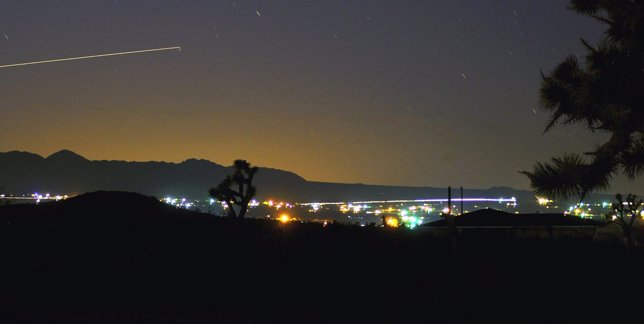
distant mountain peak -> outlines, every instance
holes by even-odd
[[[45,158],[33,153],[13,151],[4,153],[0,152],[0,186],[5,192],[20,194],[38,192],[52,192],[64,194],[88,192],[102,190],[132,191],[155,196],[180,196],[201,199],[207,195],[207,190],[231,173],[231,167],[227,167],[202,159],[188,159],[180,163],[151,161],[143,162],[109,161],[105,160],[95,161],[89,160],[69,150],[62,150]],[[308,181],[295,173],[278,169],[261,167],[254,182],[258,190],[257,199],[281,199],[294,202],[321,201],[350,201],[441,198],[447,196],[446,188],[396,186],[361,184],[348,184]],[[465,189],[467,196],[496,198],[505,197],[515,197],[525,205],[535,202],[534,194],[530,191],[498,186],[490,189]],[[452,187],[453,195],[458,196],[457,190]],[[602,199],[612,199],[602,195]]]
[[[205,159],[201,159],[192,158],[185,160],[180,163],[185,164],[206,165],[216,165],[220,166],[216,163]]]
[[[80,155],[72,151],[65,149],[64,149],[52,154],[45,159],[47,160],[52,161],[58,161],[73,162],[84,161],[82,162],[88,161],[87,159]]]
[[[37,157],[42,159],[43,157],[37,154],[29,152],[24,151],[12,150],[14,151],[0,152],[0,156],[6,157],[7,156],[22,156],[22,157],[26,156],[33,157]]]

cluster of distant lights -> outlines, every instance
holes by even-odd
[[[583,218],[592,218],[596,216],[595,212],[593,212],[592,204],[588,204],[583,202],[569,207],[565,212],[564,210],[564,215],[570,215],[577,216]],[[600,207],[604,209],[609,208],[611,204],[604,202],[601,204],[594,204],[595,207]]]
[[[35,200],[37,204],[44,200],[45,201],[58,201],[66,199],[70,196],[66,195],[52,195],[48,193],[44,194],[34,193],[28,196],[8,196],[4,194],[0,194],[0,199],[11,199],[22,200],[26,199],[31,200]]]
[[[614,212],[612,203],[606,202],[605,201],[601,203],[587,203],[581,202],[577,204],[569,206],[567,210],[564,211],[564,215],[568,215],[575,216],[583,218],[591,218],[602,217],[606,215],[610,215],[610,212]],[[548,207],[555,202],[550,199],[542,197],[536,197],[538,205]],[[644,210],[640,211],[640,216],[644,219]],[[614,220],[618,217],[615,215],[611,215],[611,219]],[[623,202],[624,206],[628,204],[627,202]]]
[[[193,206],[193,203],[192,203],[185,198],[180,198],[166,197],[161,200],[167,204],[172,205],[179,208],[184,208],[188,209]]]
[[[414,200],[406,200],[358,201],[350,203],[342,202],[323,202],[301,203],[298,205],[311,207],[310,211],[317,212],[322,206],[331,205],[339,205],[340,212],[352,212],[357,213],[362,211],[368,209],[370,204],[393,204],[416,203],[445,203],[449,201],[448,199],[416,199]],[[514,197],[509,198],[459,198],[455,198],[450,200],[455,203],[462,202],[497,202],[500,204],[506,203],[506,206],[510,207],[511,206],[516,207],[517,203],[517,199]],[[424,205],[422,206],[411,206],[412,209],[418,208],[422,209],[426,212],[432,212],[434,208]],[[373,212],[378,215],[384,211],[377,209]],[[391,212],[391,209],[386,211]]]
[[[260,203],[254,199],[249,202],[249,207],[253,208],[259,206]],[[227,209],[228,207],[228,205],[223,201],[218,202],[220,203],[223,209]],[[217,202],[215,201],[217,200],[212,199],[210,199],[210,203],[211,205]]]
[[[384,225],[387,227],[397,228],[400,227],[405,227],[411,229],[413,229],[422,224],[423,217],[404,215],[399,217],[394,215],[389,215],[384,218]]]
[[[423,223],[424,217],[415,215],[418,212],[431,213],[435,211],[433,207],[425,205],[421,206],[411,206],[405,209],[396,209],[391,207],[369,211],[369,204],[412,203],[445,203],[448,199],[417,199],[415,200],[360,201],[351,203],[339,202],[324,202],[300,203],[296,205],[310,206],[309,212],[318,212],[322,206],[331,205],[339,205],[339,211],[345,213],[351,212],[356,213],[364,212],[368,214],[382,215],[389,214],[385,220],[385,224],[390,227],[398,227],[402,225],[413,228]],[[593,212],[592,206],[605,210],[612,209],[612,204],[607,202],[592,204],[580,202],[564,211],[564,215],[572,215],[584,218],[592,218],[598,215]],[[8,196],[0,193],[0,199],[28,199],[35,200],[37,204],[43,201],[58,201],[68,199],[69,195],[57,195],[34,193],[28,196]],[[509,198],[453,198],[453,202],[491,202],[506,203],[507,207],[516,206],[517,202],[515,197]],[[294,208],[294,204],[282,201],[267,200],[261,203],[254,199],[248,205],[255,208],[261,204],[278,210]],[[170,205],[188,209],[194,206],[194,203],[185,198],[166,197],[161,200]],[[547,207],[555,202],[551,199],[536,196],[537,204]],[[297,220],[286,213],[282,213],[276,219],[283,223],[287,223]],[[210,198],[208,201],[209,205],[220,204],[224,209],[228,208],[227,203]],[[446,207],[440,211],[444,214],[449,213],[450,209]],[[640,213],[644,219],[644,209]]]
[[[324,206],[331,205],[338,205],[341,212],[352,212],[356,213],[370,209],[369,205],[375,204],[408,203],[446,203],[449,199],[427,199],[405,200],[362,201],[349,203],[345,202],[321,202],[299,203],[292,203],[283,201],[269,200],[261,202],[253,199],[249,204],[250,207],[256,207],[261,204],[278,210],[282,208],[292,208],[296,206],[308,206],[312,212],[316,212]],[[491,202],[506,203],[509,205],[516,205],[517,201],[515,197],[510,198],[457,198],[451,200],[455,203],[462,201],[465,202]],[[188,199],[184,198],[166,197],[160,200],[166,203],[177,206],[184,207],[188,205],[192,206]],[[218,201],[211,198],[208,203],[212,205],[218,202],[225,207],[226,203],[222,201]],[[425,206],[420,206],[417,208],[425,208],[427,212],[431,212],[433,208]]]
[[[361,204],[342,204],[339,208],[342,213],[359,213],[363,211],[367,214],[380,215],[384,216],[384,225],[388,227],[401,227],[401,226],[412,229],[424,223],[428,219],[422,215],[427,215],[439,210],[434,207],[426,205],[428,204],[418,205],[414,205],[402,208],[397,208],[390,206],[386,208],[379,208],[372,211],[368,210],[370,207],[365,203],[373,203],[371,202],[361,202]],[[316,211],[321,207],[314,203],[309,205],[312,207],[312,211]],[[450,208],[446,207],[439,211],[445,214],[450,212]],[[398,205],[403,205],[399,200],[397,201],[388,201],[390,202],[394,202]],[[457,208],[454,204],[451,208]],[[495,198],[494,202],[499,202]],[[513,200],[508,200],[513,203]]]
[[[594,218],[596,215],[591,207],[600,207],[604,209],[612,205],[606,202],[594,204],[580,202],[580,203],[570,206],[564,211],[564,215],[568,215],[575,216],[583,218]],[[554,202],[554,200],[544,197],[535,196],[539,205],[547,208],[551,207]]]
[[[252,208],[262,205],[270,209],[274,209],[277,213],[275,216],[267,215],[266,217],[282,223],[288,223],[301,220],[291,215],[289,210],[295,207],[308,207],[308,212],[314,213],[319,211],[323,208],[334,206],[342,213],[358,214],[363,213],[368,215],[381,216],[385,216],[383,220],[386,226],[395,227],[402,226],[409,228],[414,228],[422,224],[428,220],[426,216],[435,212],[439,212],[446,213],[450,212],[450,208],[446,207],[442,209],[427,204],[430,203],[447,203],[449,199],[422,199],[408,200],[358,201],[350,203],[344,202],[327,202],[293,203],[277,200],[270,199],[262,202],[253,199],[248,206]],[[455,203],[462,202],[493,202],[510,206],[516,206],[517,201],[515,197],[510,198],[455,198],[451,200]],[[189,209],[199,203],[199,201],[190,201],[185,198],[167,197],[161,200],[168,204],[181,208]],[[210,205],[219,204],[225,210],[228,206],[225,202],[211,198],[206,202]],[[399,206],[377,207],[376,204],[394,204]],[[417,205],[402,207],[406,203],[422,203]],[[393,217],[398,225],[392,226],[385,222],[394,222]],[[324,226],[328,225],[329,220],[320,220]],[[451,207],[456,210],[456,204]],[[361,226],[366,226],[366,224],[361,224]]]
[[[293,208],[293,204],[286,202],[282,202],[284,201],[279,202],[271,200],[267,200],[269,201],[265,201],[261,204],[277,209],[275,210],[279,210],[281,208]],[[250,204],[252,208],[253,206],[253,201],[254,201],[256,207],[260,204],[258,202],[253,200]]]
[[[442,204],[447,203],[450,199],[416,199],[414,200],[408,200],[358,201],[350,203],[342,202],[325,202],[303,203],[299,205],[310,207],[309,212],[317,212],[324,206],[338,206],[340,212],[357,214],[363,212],[367,214],[372,214],[377,216],[381,215],[385,216],[384,221],[386,226],[393,227],[404,226],[410,228],[414,228],[426,221],[426,217],[421,215],[431,214],[435,212],[448,213],[456,209],[456,205],[439,209],[434,206],[428,205],[428,203],[437,203]],[[506,205],[506,207],[517,207],[517,201],[515,197],[509,198],[456,198],[451,200],[456,203],[461,202],[493,202]],[[417,205],[402,207],[405,203],[417,203]],[[368,205],[380,205],[380,208],[375,207]],[[381,208],[386,204],[390,204],[385,208]],[[399,205],[398,207],[390,206],[392,205]],[[467,211],[460,211],[462,213]]]
[[[31,196],[35,198],[37,203],[38,203],[42,200],[52,200],[59,201],[65,199],[69,198],[68,197],[67,195],[57,195],[53,196],[48,193],[44,194],[44,195],[36,193],[35,193]]]
[[[410,228],[414,228],[422,224],[426,219],[422,214],[428,214],[438,211],[443,214],[449,213],[456,209],[456,205],[453,205],[451,210],[447,207],[440,209],[426,205],[416,205],[403,208],[397,208],[391,207],[374,209],[368,205],[377,204],[431,203],[446,203],[449,199],[422,199],[408,200],[358,201],[350,203],[342,202],[331,202],[291,203],[282,201],[268,200],[261,202],[253,199],[249,204],[251,208],[263,205],[272,209],[285,211],[274,218],[283,224],[299,220],[289,215],[286,211],[297,206],[309,207],[308,212],[317,212],[325,206],[336,205],[339,211],[343,213],[362,213],[385,216],[384,225],[391,227],[397,227],[404,226]],[[595,207],[604,209],[611,208],[612,204],[605,202],[595,204],[581,203],[569,207],[563,214],[587,218],[591,218],[597,216],[591,207]],[[517,200],[514,196],[510,198],[453,198],[452,202],[456,203],[463,202],[493,202],[504,204],[508,207],[517,207]],[[162,201],[176,207],[189,209],[196,204],[185,198],[165,197]],[[52,199],[59,200],[67,198],[67,196],[56,196],[33,194],[38,203],[42,199]],[[544,197],[536,196],[537,202],[540,206],[551,207],[554,201]],[[208,205],[220,204],[224,210],[229,206],[224,202],[209,198]],[[644,217],[644,211],[640,214]]]
[[[191,201],[185,198],[166,197],[160,200],[167,204],[180,208],[184,208],[188,209],[194,206],[196,201]],[[207,200],[209,206],[211,206],[216,204],[220,204],[224,209],[229,208],[225,202],[216,200],[212,198]],[[250,207],[255,207],[259,205],[259,202],[253,199],[249,204]]]
[[[610,212],[614,212],[612,203],[605,202],[593,204],[585,203],[584,202],[571,206],[563,213],[566,215],[572,215],[577,216],[583,218],[593,218],[599,216],[610,215]],[[593,212],[593,207],[601,208],[603,210],[598,213]],[[640,217],[644,218],[644,209],[640,213]],[[618,217],[616,215],[612,215],[612,220],[614,220]],[[624,205],[628,205],[628,202],[623,202]]]

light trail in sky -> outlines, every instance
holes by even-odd
[[[24,66],[31,65],[50,63],[79,60],[98,58],[104,57],[124,55],[136,54],[153,52],[174,50],[181,51],[181,47],[176,46],[174,47],[170,47],[158,48],[139,50],[120,52],[100,54],[84,56],[64,58],[36,61],[19,63],[0,65],[0,69],[5,68]]]

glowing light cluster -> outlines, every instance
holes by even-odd
[[[276,208],[278,210],[281,208],[293,208],[293,205],[287,202],[276,202],[272,200],[267,200],[269,201],[265,201],[261,204],[263,204],[267,206]],[[259,203],[257,203],[253,205],[251,201],[251,207],[254,207],[259,205]]]
[[[537,201],[540,206],[545,206],[549,204],[553,203],[553,200],[547,199],[549,198],[539,197],[537,195]]]
[[[401,217],[402,221],[405,225],[411,229],[412,229],[422,224],[422,217],[412,216],[406,216],[406,215]]]
[[[278,219],[281,223],[287,223],[291,221],[291,217],[288,214],[284,213],[285,214],[281,214]]]
[[[399,220],[395,217],[386,217],[385,219],[385,223],[387,227],[389,227],[396,228],[400,226],[400,224]]]
[[[182,199],[170,197],[166,197],[162,199],[161,200],[161,201],[166,203],[167,204],[172,205],[179,208],[184,208],[188,209],[194,205],[194,204],[190,202],[185,198],[180,198]]]
[[[43,200],[53,200],[57,201],[65,199],[69,198],[68,197],[68,195],[55,195],[55,196],[48,193],[44,194],[34,193],[27,199],[36,200],[36,203],[40,203]],[[23,197],[15,197],[13,196],[7,197],[4,195],[2,195],[1,198],[8,199],[26,199]]]
[[[11,195],[0,194],[0,199],[7,200],[35,200],[37,204],[38,203],[42,200],[54,200],[58,201],[61,200],[66,199],[70,196],[66,195],[56,195],[46,194],[32,193],[34,194],[17,196]]]

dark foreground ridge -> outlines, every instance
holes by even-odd
[[[1,323],[138,323],[142,322],[187,323],[310,322],[314,323],[379,322],[619,322],[640,320],[639,298],[629,297],[644,288],[641,281],[625,274],[641,274],[644,267],[640,253],[628,256],[621,246],[584,239],[527,239],[489,236],[470,238],[463,234],[454,250],[449,238],[434,230],[410,231],[386,228],[292,223],[285,224],[257,219],[235,220],[192,212],[165,205],[150,197],[125,192],[95,192],[59,202],[36,205],[0,206],[0,251],[2,258],[0,299]]]

